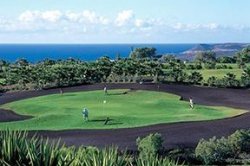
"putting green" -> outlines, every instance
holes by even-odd
[[[122,90],[110,90],[108,95],[104,95],[103,91],[95,91],[71,93],[66,93],[62,95],[58,94],[44,96],[12,102],[2,106],[2,108],[12,110],[19,114],[35,116],[34,118],[22,121],[0,123],[0,129],[4,129],[39,130],[52,130],[75,129],[97,129],[120,128],[128,128],[156,124],[189,121],[212,120],[235,116],[243,113],[246,111],[223,107],[212,107],[196,105],[192,111],[189,107],[189,103],[184,101],[180,101],[179,96],[162,92],[144,91],[140,90],[136,91]],[[82,112],[83,106],[89,109],[89,121],[83,121]],[[111,119],[107,125],[103,125],[107,116]]]

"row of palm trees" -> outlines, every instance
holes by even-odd
[[[30,64],[27,60],[23,59],[19,60],[15,63],[8,63],[4,61],[0,61],[0,84],[7,86],[12,86],[17,87],[20,89],[25,89],[32,86],[34,88],[39,89],[47,87],[55,87],[70,86],[79,84],[83,84],[97,82],[116,82],[134,82],[146,76],[150,77],[155,81],[157,81],[159,76],[163,73],[162,70],[161,63],[155,60],[147,60],[121,59],[113,61],[106,57],[102,57],[97,60],[93,62],[87,62],[73,59],[63,60],[53,61],[55,60],[45,60],[35,64]]]

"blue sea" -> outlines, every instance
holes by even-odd
[[[87,61],[92,61],[98,59],[99,57],[106,56],[111,57],[109,58],[114,59],[118,54],[122,57],[128,57],[132,49],[144,47],[153,47],[157,49],[157,55],[170,53],[177,54],[192,48],[196,44],[0,44],[0,59],[2,59],[10,62],[14,62],[19,59],[23,58],[28,60],[28,61],[33,63],[38,62],[45,59],[51,59],[55,60],[73,58],[82,60]]]

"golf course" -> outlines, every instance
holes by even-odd
[[[238,109],[224,107],[206,106],[195,104],[194,109],[191,109],[188,101],[180,100],[180,96],[164,92],[151,91],[147,90],[115,89],[117,90],[109,90],[107,95],[104,94],[103,90],[99,90],[58,94],[53,94],[21,100],[5,104],[0,108],[7,110],[11,110],[20,115],[30,116],[30,118],[22,121],[0,123],[0,129],[7,129],[5,128],[24,130],[55,130],[78,129],[103,129],[128,128],[146,126],[157,124],[180,122],[209,120],[220,119],[236,116],[245,113],[245,111]],[[83,118],[82,111],[85,106],[89,111],[89,119],[85,121]],[[104,125],[107,117],[109,117],[108,124]]]
[[[238,129],[247,129],[250,124],[250,114],[248,113],[250,102],[248,99],[250,94],[248,90],[240,89],[211,88],[194,86],[163,84],[100,84],[86,85],[63,88],[63,95],[59,88],[44,90],[29,91],[6,93],[0,96],[0,102],[1,106],[0,111],[0,130],[12,129],[28,130],[30,134],[35,133],[40,136],[54,140],[61,139],[62,143],[68,146],[88,146],[105,147],[115,145],[122,149],[128,149],[132,150],[136,149],[135,139],[156,132],[161,133],[165,140],[163,145],[168,148],[185,147],[195,147],[201,138],[210,138],[214,136],[226,136]],[[88,121],[84,120],[82,112],[84,108],[88,108],[89,114]],[[194,109],[189,108],[189,97],[192,97],[194,104]],[[106,96],[103,89],[107,85],[108,93]],[[107,117],[110,119],[106,125],[105,124]],[[179,100],[182,96],[183,100]]]

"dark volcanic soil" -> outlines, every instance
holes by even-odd
[[[10,110],[8,110],[0,109],[0,122],[8,122],[15,121],[19,121],[27,119],[32,118],[31,116],[27,116],[19,115],[14,112]]]
[[[185,147],[194,147],[201,138],[209,138],[213,136],[226,136],[238,129],[245,129],[250,128],[250,113],[245,114],[237,117],[222,120],[198,122],[189,122],[170,124],[162,124],[145,127],[141,127],[128,129],[95,130],[79,130],[57,131],[37,131],[40,135],[54,139],[62,138],[60,140],[67,145],[86,146],[91,145],[100,147],[104,147],[110,145],[116,145],[121,148],[125,148],[133,150],[136,149],[136,145],[135,141],[138,136],[143,136],[157,132],[161,133],[165,140],[164,145],[166,148]],[[225,106],[243,109],[250,110],[250,90],[234,89],[224,89],[200,87],[180,85],[166,85],[160,84],[158,89],[158,85],[150,84],[138,85],[140,84],[107,84],[107,89],[127,89],[131,88],[135,90],[139,89],[148,90],[160,91],[173,93],[181,96],[186,100],[190,97],[192,97],[195,103],[200,104],[218,106]],[[60,93],[59,89],[52,89],[50,90],[34,91],[11,93],[3,94],[0,98],[0,104],[4,104],[10,102],[22,99],[49,94]],[[103,89],[104,84],[97,84],[91,85],[65,88],[63,89],[64,93],[68,92],[72,92],[92,90]],[[14,120],[15,116],[19,117],[15,120],[20,120],[24,117],[16,115],[12,112],[0,110],[0,122]]]

